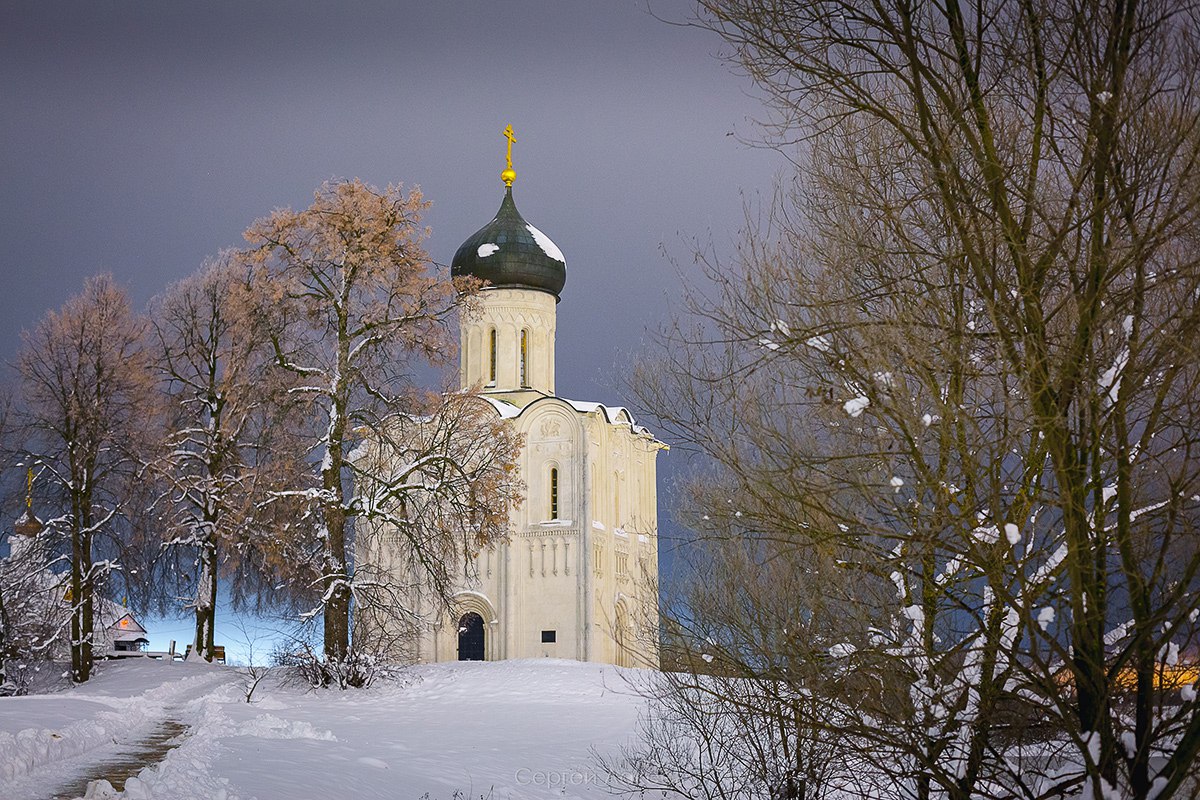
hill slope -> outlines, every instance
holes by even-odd
[[[11,798],[52,796],[81,776],[99,776],[96,763],[145,736],[164,719],[178,720],[189,731],[158,765],[145,769],[125,786],[124,798],[318,799],[323,798],[452,798],[457,791],[467,798],[604,797],[603,776],[596,771],[590,749],[611,753],[630,739],[641,703],[627,681],[639,671],[559,660],[430,665],[409,670],[407,680],[356,692],[309,692],[272,683],[258,688],[253,705],[244,703],[239,672],[231,668],[149,662],[109,664],[89,685],[58,694],[0,700],[0,796]]]

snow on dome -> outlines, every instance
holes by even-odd
[[[515,288],[536,290],[559,296],[566,281],[566,262],[561,252],[548,237],[526,222],[517,209],[509,188],[495,218],[466,239],[457,249],[451,261],[451,273],[452,277],[469,276],[477,278],[496,288]]]
[[[565,258],[560,250],[551,239],[533,225],[526,223],[526,227],[532,235],[545,254],[552,259],[561,262],[565,264]]]

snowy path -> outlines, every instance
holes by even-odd
[[[179,744],[179,739],[187,733],[188,727],[169,716],[153,730],[137,741],[118,747],[111,756],[98,761],[90,761],[83,774],[50,792],[50,800],[72,800],[84,796],[93,782],[103,780],[118,791],[124,789],[127,781],[144,769],[161,761],[169,751]]]
[[[129,689],[125,698],[91,688],[37,698],[20,698],[29,709],[40,705],[41,719],[61,721],[74,708],[79,714],[57,732],[86,732],[118,702],[138,708],[134,714],[148,720],[174,710],[190,733],[175,742],[159,763],[130,778],[121,797],[138,800],[205,798],[215,800],[324,800],[328,798],[421,798],[448,800],[460,791],[467,797],[518,798],[609,797],[592,759],[592,749],[611,753],[630,740],[642,701],[633,695],[624,678],[639,672],[562,660],[432,665],[413,669],[407,682],[348,692],[311,692],[273,684],[259,687],[254,704],[244,703],[237,672],[231,669],[176,666],[178,678],[162,683],[163,673],[129,671],[126,665],[103,677]],[[4,701],[0,701],[0,798],[47,798],[66,782],[65,765],[41,766],[9,779],[5,771],[14,767],[3,738],[12,727]],[[99,745],[82,749],[80,763],[94,763],[111,753]]]
[[[101,664],[96,677],[86,685],[58,694],[3,699],[0,703],[0,798],[10,799],[58,797],[86,778],[97,777],[98,766],[126,759],[163,728],[164,722],[176,716],[186,718],[210,692],[236,678],[233,671],[201,665],[139,660],[135,662]]]

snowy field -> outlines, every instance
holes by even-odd
[[[138,660],[102,663],[97,676],[82,687],[52,694],[0,699],[0,799],[17,800],[71,797],[83,780],[105,773],[98,765],[117,760],[171,722],[186,727],[161,762],[140,771],[125,784],[124,798],[247,800],[322,800],[326,798],[454,798],[547,798],[608,796],[591,751],[612,752],[629,739],[641,704],[626,681],[635,671],[562,660],[456,663],[413,668],[405,681],[377,685],[366,691],[309,691],[272,682],[258,687],[251,705],[244,701],[243,675],[233,667]]]

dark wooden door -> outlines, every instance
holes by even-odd
[[[484,621],[478,613],[469,612],[460,618],[458,630],[458,661],[480,661],[485,660],[485,640]]]

